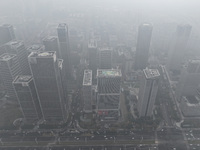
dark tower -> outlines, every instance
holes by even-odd
[[[58,60],[56,56],[56,52],[55,51],[51,52],[50,51],[46,52],[33,52],[28,56],[30,67],[31,67],[31,71],[33,75],[34,81],[39,99],[41,105],[41,109],[45,120],[50,122],[65,121],[67,117],[66,103],[64,99],[63,89],[62,84]]]
[[[71,66],[70,53],[69,38],[68,32],[68,28],[67,24],[63,23],[61,24],[59,24],[57,28],[57,32],[59,41],[60,48],[61,58],[62,58],[64,62],[63,63],[63,67],[65,67],[67,77],[69,78],[67,79],[71,78]]]
[[[35,121],[39,120],[42,116],[42,114],[38,98],[35,87],[32,76],[28,76],[20,75],[22,76],[17,76],[13,82],[13,84],[15,88],[16,94],[18,98],[18,101],[19,103],[24,117],[27,122]]]
[[[57,37],[51,36],[49,36],[43,39],[43,43],[45,47],[45,51],[56,51],[57,57],[60,58],[61,58],[61,56],[59,48],[58,41]]]
[[[139,26],[138,33],[137,45],[136,49],[135,64],[135,70],[141,69],[145,69],[147,67],[148,63],[148,59],[150,43],[151,39],[152,31],[153,28],[151,24],[143,24]]]
[[[3,24],[5,25],[1,25],[0,28],[0,45],[4,44],[10,41],[15,39],[15,34],[14,33],[13,26],[9,24]]]

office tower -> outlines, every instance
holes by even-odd
[[[121,74],[121,70],[115,69],[98,69],[97,72],[97,88],[98,92],[97,99],[97,107],[98,115],[101,120],[117,120],[119,116],[120,102],[120,91],[121,79],[122,75]]]
[[[16,54],[19,64],[21,68],[23,76],[24,75],[29,75],[31,74],[30,69],[28,62],[28,53],[25,47],[23,42],[19,41],[12,41],[5,44],[5,46],[6,52],[9,53]]]
[[[16,94],[12,83],[15,78],[17,75],[21,75],[21,69],[18,62],[17,56],[15,54],[11,54],[5,53],[0,56],[0,70],[2,79],[4,83],[4,86],[6,90],[7,94],[11,100],[17,100]]]
[[[177,85],[176,92],[177,99],[180,100],[182,96],[194,96],[196,93],[196,89],[197,91],[199,84],[200,86],[200,59],[192,59],[194,60],[190,60],[186,63],[188,64],[184,66],[181,73],[180,79]]]
[[[4,44],[15,39],[15,34],[14,33],[13,26],[9,24],[3,24],[5,25],[1,25],[0,28],[0,45]]]
[[[61,58],[61,56],[59,48],[58,41],[57,37],[53,36],[49,36],[43,39],[43,43],[45,47],[45,51],[56,51],[57,57],[60,58]]]
[[[34,45],[29,46],[27,49],[28,54],[30,54],[32,52],[44,51],[44,45],[32,44]]]
[[[69,108],[68,103],[68,95],[67,88],[67,84],[66,79],[67,81],[66,77],[67,78],[65,75],[65,68],[63,66],[63,60],[62,59],[58,59],[58,66],[61,79],[62,88],[64,96],[64,102],[66,105],[67,110],[65,111],[68,111],[68,106]]]
[[[168,67],[168,70],[174,71],[178,71],[180,72],[182,65],[183,64],[185,60],[184,60],[187,47],[187,43],[191,32],[192,27],[189,25],[178,25],[176,31],[175,36],[173,40],[172,46],[169,53]]]
[[[70,48],[69,43],[68,28],[67,24],[63,23],[62,23],[58,25],[57,30],[58,37],[60,48],[61,58],[62,58],[64,62],[63,61],[63,66],[65,67],[67,78],[68,76],[68,80],[71,76],[71,72],[72,66],[71,68]]]
[[[27,122],[35,121],[39,120],[42,116],[42,112],[41,111],[38,97],[36,91],[34,83],[32,76],[27,75],[19,75],[21,76],[17,76],[13,82],[13,85],[15,89],[18,100],[19,103],[24,117]]]
[[[96,75],[98,63],[97,50],[97,45],[96,41],[92,39],[88,44],[88,53],[89,59],[88,57],[89,61],[89,69],[93,70],[92,71],[93,79],[96,78]]]
[[[139,117],[144,117],[151,116],[153,111],[154,104],[156,97],[158,89],[159,83],[159,77],[160,75],[158,70],[156,69],[149,69],[147,68],[143,70],[143,73],[139,90],[138,101],[138,107]]]
[[[99,51],[99,68],[102,69],[111,69],[112,67],[112,51],[114,51],[110,48],[100,48]]]
[[[84,112],[92,112],[92,70],[84,70],[83,85],[82,89],[83,97],[83,108]]]
[[[147,67],[148,63],[149,50],[150,46],[152,31],[153,28],[151,24],[146,23],[141,25],[140,25],[138,30],[138,34],[136,50],[135,63],[135,70],[141,69],[145,69]]]
[[[32,52],[28,57],[29,62],[34,80],[34,81],[39,99],[44,119],[49,122],[64,121],[65,121],[67,116],[66,107],[66,103],[65,103],[61,80],[61,77],[59,68],[59,64],[56,56],[56,52],[54,51],[52,52]]]

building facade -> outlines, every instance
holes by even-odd
[[[16,38],[15,35],[14,30],[12,25],[8,24],[3,24],[5,25],[1,25],[0,28],[0,45],[4,44],[15,39]]]
[[[158,70],[156,69],[149,69],[147,68],[143,70],[143,73],[140,85],[138,99],[138,104],[137,108],[139,113],[139,117],[147,117],[152,115],[154,105],[157,94],[159,84],[159,80],[160,74]]]
[[[184,63],[185,59],[183,59],[187,56],[185,56],[187,48],[187,44],[189,39],[192,28],[192,26],[188,25],[178,25],[176,31],[175,35],[174,36],[173,42],[169,53],[169,57],[167,66],[168,70],[175,71],[181,71],[182,65]]]
[[[148,61],[149,51],[151,39],[153,27],[151,24],[146,23],[141,25],[140,25],[138,29],[138,34],[136,50],[135,62],[134,66],[135,70],[141,69],[141,70],[146,68],[148,64]]]
[[[63,60],[63,67],[67,68],[65,69],[66,71],[66,75],[68,78],[69,79],[70,79],[72,74],[71,75],[72,71],[70,70],[72,70],[70,54],[69,38],[68,32],[68,28],[67,24],[63,23],[62,23],[58,25],[57,30],[58,37],[60,48],[61,57]]]
[[[92,97],[92,70],[84,70],[83,85],[82,89],[83,99],[83,111],[87,113],[88,112],[92,112],[92,104],[93,104],[92,100],[93,102]]]
[[[121,70],[115,69],[98,69],[97,72],[97,88],[98,92],[97,97],[97,112],[100,120],[104,121],[105,120],[118,120],[119,115],[120,101],[120,93],[121,81],[122,73],[121,75]]]
[[[112,57],[113,49],[109,48],[99,48],[98,54],[99,56],[99,68],[102,69],[111,69],[112,67]]]
[[[10,99],[14,101],[17,101],[17,97],[15,92],[14,87],[12,83],[13,81],[16,77],[17,76],[22,74],[22,72],[16,55],[15,54],[11,54],[5,53],[0,56],[0,67],[1,75],[4,85],[7,95],[9,98]]]
[[[59,47],[58,42],[58,38],[54,36],[49,36],[43,39],[43,43],[45,47],[45,51],[56,51],[57,57],[60,58],[61,58],[61,56]]]
[[[34,82],[32,76],[31,76],[19,75],[21,76],[17,76],[13,82],[14,87],[15,89],[19,104],[20,104],[21,109],[26,122],[32,122],[39,120],[41,117],[42,119],[42,114],[41,110],[37,93],[35,87]]]
[[[7,53],[16,54],[16,55],[18,59],[19,64],[22,71],[22,74],[25,75],[31,75],[30,68],[28,62],[28,53],[25,47],[23,42],[21,41],[12,41],[10,42],[9,42],[5,44],[5,48]]]
[[[65,121],[67,118],[67,107],[63,92],[62,82],[60,73],[58,60],[56,56],[56,52],[54,51],[52,52],[32,52],[28,57],[31,70],[34,80],[34,81],[41,106],[42,113],[45,120],[50,122],[61,121]]]

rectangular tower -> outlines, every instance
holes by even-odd
[[[38,98],[35,87],[32,76],[28,76],[20,75],[22,76],[17,76],[13,82],[18,99],[18,101],[20,105],[23,115],[26,121],[29,122],[30,120],[30,122],[39,120],[42,116],[42,114]]]
[[[96,78],[97,67],[98,63],[97,50],[97,44],[96,40],[92,39],[88,44],[88,55],[89,59],[88,57],[89,61],[89,69],[93,70],[92,71],[93,79]]]
[[[67,77],[70,78],[71,76],[71,69],[72,69],[70,57],[70,50],[69,41],[68,28],[67,24],[63,23],[62,23],[58,25],[57,30],[58,37],[60,48],[61,58],[62,58],[64,62],[63,61],[63,65],[65,68]]]
[[[99,68],[102,69],[111,69],[112,67],[112,54],[113,50],[110,48],[100,48],[99,51]]]
[[[28,57],[31,70],[39,99],[41,105],[41,109],[45,120],[52,122],[61,121],[65,121],[67,116],[65,100],[64,99],[63,89],[62,85],[60,72],[59,70],[58,61],[56,57],[56,53],[55,51],[53,52],[32,52]]]
[[[168,70],[175,71],[181,72],[182,63],[186,60],[184,60],[186,52],[188,40],[192,29],[192,26],[188,25],[178,25],[176,31],[173,41],[172,46],[169,53],[168,66]]]
[[[0,45],[4,44],[15,39],[15,36],[13,26],[9,24],[3,24],[5,25],[1,25],[0,28]]]
[[[149,69],[147,68],[143,70],[143,78],[142,76],[139,92],[138,101],[138,105],[139,117],[144,117],[151,116],[152,114],[155,101],[158,89],[159,83],[159,77],[160,75],[158,70],[156,69]]]
[[[18,59],[19,64],[21,68],[23,76],[24,75],[31,75],[30,68],[28,62],[28,53],[25,47],[23,42],[21,41],[13,41],[6,43],[5,48],[7,53],[16,54],[16,55]]]
[[[45,51],[56,51],[57,57],[60,58],[61,58],[61,56],[59,48],[58,41],[57,37],[53,36],[49,36],[43,39],[43,43],[45,47]]]
[[[4,84],[7,94],[11,100],[15,101],[16,100],[17,100],[16,94],[12,83],[13,81],[16,77],[17,76],[22,74],[22,72],[18,62],[17,56],[15,54],[11,54],[5,53],[4,54],[0,56],[0,70],[2,79],[4,83]]]
[[[120,94],[121,76],[122,78],[121,70],[115,69],[98,69],[97,72],[97,88],[98,92],[97,99],[97,108],[98,114],[101,120],[117,120],[119,116],[120,102]]]
[[[83,94],[83,103],[84,101],[83,108],[84,112],[92,112],[92,70],[86,70],[84,71],[83,84],[82,90]]]
[[[149,50],[150,46],[152,31],[153,28],[151,24],[147,23],[140,25],[138,31],[138,36],[136,50],[135,62],[134,66],[135,70],[141,69],[145,69],[147,67],[148,63]]]

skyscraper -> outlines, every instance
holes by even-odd
[[[59,41],[60,48],[61,58],[62,58],[64,62],[63,63],[63,67],[65,67],[67,77],[70,78],[71,76],[71,69],[72,69],[71,65],[70,50],[69,41],[68,28],[67,24],[63,23],[62,23],[58,25],[57,30],[58,37]]]
[[[17,76],[13,82],[18,99],[18,101],[19,103],[24,117],[27,122],[35,121],[39,120],[42,116],[42,112],[41,111],[38,97],[36,91],[32,76],[28,76],[20,75],[22,76]]]
[[[7,53],[16,54],[19,64],[21,68],[23,76],[24,75],[31,75],[30,68],[28,62],[28,53],[25,47],[23,42],[21,41],[12,41],[10,42],[9,42],[5,44],[5,48]]]
[[[157,93],[158,89],[159,81],[159,77],[160,75],[158,70],[156,69],[149,69],[147,68],[143,70],[143,75],[141,81],[140,87],[139,90],[138,103],[138,107],[139,117],[144,117],[151,116],[153,111],[153,108]]]
[[[0,28],[0,45],[4,44],[15,39],[15,34],[14,33],[13,26],[9,24],[3,24],[5,25],[1,25]]]
[[[113,49],[109,48],[100,48],[99,51],[99,68],[102,69],[111,69],[112,67],[112,57]]]
[[[88,53],[89,59],[88,57],[89,61],[89,69],[93,70],[92,71],[93,78],[97,77],[96,76],[98,62],[97,51],[97,44],[95,40],[90,40],[90,42],[88,44]]]
[[[17,98],[14,88],[14,87],[12,83],[13,81],[16,77],[17,76],[22,74],[22,72],[20,66],[18,62],[17,56],[15,54],[11,54],[5,53],[0,56],[0,66],[1,76],[4,83],[4,86],[6,90],[6,92],[10,99],[14,101],[18,99]]]
[[[168,70],[175,71],[180,71],[182,66],[182,63],[186,60],[184,60],[187,47],[188,40],[192,29],[192,26],[188,25],[178,25],[176,31],[173,41],[172,46],[169,53],[168,66]]]
[[[82,90],[83,94],[83,108],[84,112],[92,112],[92,70],[86,70],[84,71],[83,84]]]
[[[45,51],[56,51],[57,57],[60,58],[61,58],[61,56],[59,48],[58,41],[57,37],[53,36],[49,36],[43,39],[43,43],[45,47]]]
[[[140,24],[138,31],[138,35],[136,51],[135,62],[135,70],[141,69],[145,69],[147,67],[148,63],[149,50],[150,46],[152,31],[153,28],[151,24],[146,23],[141,25]]]
[[[196,92],[200,84],[200,59],[193,59],[188,61],[186,66],[183,67],[181,74],[180,79],[177,85],[176,92],[177,99],[180,100],[181,98],[181,96],[192,96],[196,95]]]
[[[97,99],[97,107],[98,115],[101,120],[117,120],[119,116],[120,100],[120,93],[121,79],[122,75],[121,74],[121,70],[115,69],[98,69],[97,72],[97,88],[98,92]]]
[[[51,122],[61,121],[65,121],[67,117],[66,103],[65,103],[61,78],[59,67],[59,63],[56,56],[56,52],[55,51],[51,52],[47,51],[49,52],[32,52],[28,57],[31,70],[39,99],[41,106],[42,113],[45,120]]]

